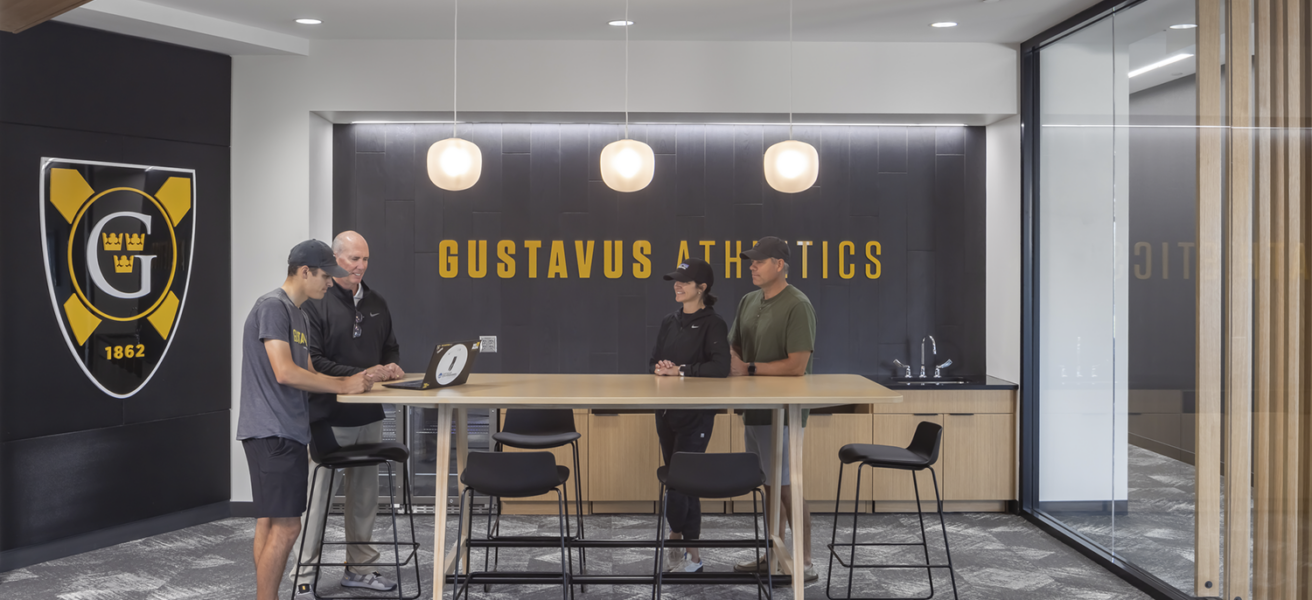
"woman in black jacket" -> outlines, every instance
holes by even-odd
[[[729,373],[730,361],[727,323],[712,309],[717,298],[709,293],[714,282],[714,270],[703,259],[689,258],[679,265],[677,270],[664,276],[664,280],[674,280],[675,300],[683,304],[681,309],[663,319],[649,365],[656,376],[726,377]],[[710,440],[716,410],[657,410],[655,417],[664,461],[667,466],[675,452],[705,452]],[[666,516],[671,528],[670,539],[699,539],[701,522],[700,500],[669,490],[666,500]],[[698,548],[669,548],[666,564],[670,572],[701,572],[703,569]]]

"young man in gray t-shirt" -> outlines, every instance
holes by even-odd
[[[257,520],[254,539],[257,591],[257,600],[275,600],[291,547],[300,530],[300,516],[306,508],[308,458],[306,449],[310,439],[307,392],[346,394],[367,392],[373,384],[366,372],[349,377],[330,377],[317,373],[309,359],[306,319],[299,307],[309,298],[322,298],[335,277],[345,275],[327,244],[312,239],[295,246],[289,255],[287,277],[280,287],[257,299],[243,327],[240,398],[237,434],[247,456]]]

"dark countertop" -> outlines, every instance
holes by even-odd
[[[901,390],[920,390],[924,389],[941,390],[1015,390],[1019,388],[1017,384],[988,375],[982,375],[955,377],[944,377],[945,380],[961,381],[961,383],[949,383],[933,384],[934,379],[895,380],[887,373],[875,375],[861,374],[865,377],[890,389]]]

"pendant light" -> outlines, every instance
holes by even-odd
[[[793,1],[789,2],[789,64],[790,68],[789,89],[789,140],[774,144],[764,153],[764,172],[767,183],[775,190],[785,193],[796,193],[804,191],[812,187],[818,178],[819,164],[818,153],[812,145],[793,139],[793,116],[792,112],[793,96]]]
[[[601,175],[607,186],[616,191],[623,192],[636,192],[648,186],[653,179],[654,171],[654,152],[648,144],[628,138],[628,58],[629,36],[628,30],[632,25],[629,19],[628,9],[629,3],[625,1],[625,22],[630,24],[625,26],[625,124],[624,139],[606,145],[601,152],[600,161]]]
[[[453,128],[451,137],[434,143],[429,149],[427,155],[427,169],[430,180],[439,188],[450,191],[459,191],[467,189],[476,184],[480,177],[482,162],[481,151],[474,143],[457,137],[458,63],[458,0],[455,0],[453,47]]]

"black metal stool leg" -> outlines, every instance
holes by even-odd
[[[769,521],[766,517],[764,510],[760,513],[762,521],[762,527],[767,530],[765,535],[766,555],[767,589],[767,597],[772,599],[773,591],[773,569],[771,565],[772,551],[772,544],[770,540],[771,532],[768,531],[769,525]],[[766,507],[766,500],[763,490],[758,489],[757,491],[761,496],[762,507]],[[756,507],[754,498],[754,513]]]
[[[910,474],[913,480],[913,488],[915,491],[917,515],[920,521],[921,543],[924,553],[926,568],[926,572],[930,587],[930,597],[934,597],[934,585],[932,573],[932,568],[928,567],[931,563],[929,557],[927,539],[921,504],[921,498],[918,489],[918,481],[916,477],[916,471],[911,471]],[[935,482],[935,492],[937,497],[937,486]]]
[[[560,517],[559,523],[560,527],[561,539],[562,579],[562,596],[563,600],[569,600],[572,593],[572,583],[570,575],[570,571],[572,571],[572,565],[567,552],[567,532],[566,525],[567,511],[565,497],[560,488],[557,488],[559,513]]]
[[[654,564],[654,575],[653,600],[659,600],[661,594],[662,582],[662,575],[664,571],[664,566],[663,562],[665,547],[664,521],[665,517],[667,490],[666,486],[662,484],[660,490],[660,494],[658,504],[658,512],[657,535],[658,542]]]
[[[397,507],[394,490],[395,482],[395,473],[391,461],[386,462],[389,478],[389,509],[393,532],[394,559],[395,565],[396,579],[395,583],[398,596],[398,600],[404,600],[401,583],[402,579],[401,574],[401,567],[399,549],[399,535],[397,530],[396,519]]]
[[[303,553],[306,540],[302,533],[301,539],[301,543],[298,550],[296,563],[294,567],[295,573],[293,580],[292,595],[293,600],[296,594],[296,589],[299,585],[300,574],[300,567],[303,560]],[[318,477],[318,473],[320,466],[316,465],[316,468],[311,472],[310,492],[310,496],[306,506],[312,506],[315,498],[313,493],[314,487]],[[322,550],[320,552],[320,558],[322,558],[321,554]]]
[[[861,487],[861,469],[863,465],[858,462],[855,498],[853,512],[853,521],[849,559],[849,564],[855,565],[855,551],[859,529],[858,525],[859,513],[859,494]],[[852,590],[854,582],[855,567],[848,570],[848,582],[846,594],[848,598],[852,598]],[[831,565],[833,556],[831,553]]]
[[[585,539],[582,497],[581,486],[581,475],[578,444],[576,440],[570,443],[573,449],[574,467],[574,480],[576,491],[576,516],[578,521],[579,539]],[[586,548],[579,548],[580,573],[587,573],[586,560]],[[586,593],[587,589],[587,584],[580,585],[580,591]]]
[[[324,512],[320,530],[319,553],[319,558],[315,566],[315,573],[312,586],[312,596],[317,600],[321,597],[317,594],[318,586],[323,560],[323,548],[326,537],[326,527],[331,506],[331,501],[334,490],[335,483],[336,469],[328,468],[329,472],[329,482],[327,487]]]
[[[959,599],[957,587],[955,580],[955,574],[952,562],[943,512],[943,506],[941,496],[938,489],[936,474],[931,466],[929,469],[933,479],[936,499],[937,509],[945,545],[945,551],[950,579],[954,595],[954,599]]]

